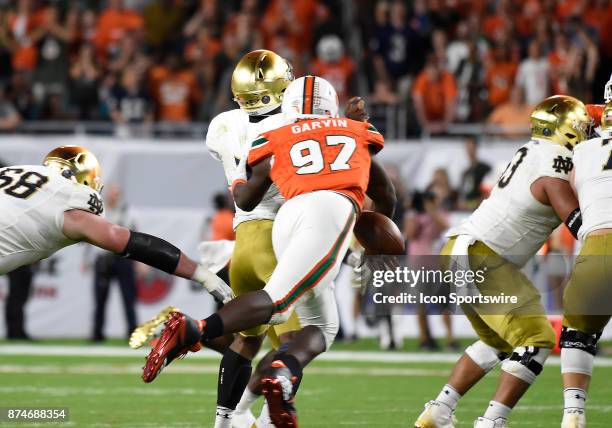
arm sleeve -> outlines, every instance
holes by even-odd
[[[378,153],[384,146],[384,138],[382,135],[372,124],[366,123],[365,137],[368,144],[370,146],[374,153]]]
[[[248,165],[252,166],[273,155],[273,142],[267,138],[267,134],[264,134],[253,141],[248,155]]]

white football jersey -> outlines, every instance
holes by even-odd
[[[281,113],[273,115],[256,123],[249,122],[249,115],[239,108],[218,114],[210,123],[206,138],[206,144],[209,151],[214,158],[222,162],[228,184],[231,185],[233,174],[241,157],[247,153],[252,142],[260,134],[285,125],[289,123],[288,119]],[[236,206],[236,214],[234,218],[234,228],[242,222],[250,220],[263,219],[273,220],[284,200],[276,186],[272,185],[265,195],[260,204],[253,210],[249,212],[244,211]]]
[[[511,162],[496,184],[489,197],[481,203],[474,213],[459,226],[449,231],[447,236],[454,236],[462,234],[469,235],[484,243],[501,256],[521,267],[539,250],[552,232],[561,222],[551,206],[545,205],[536,200],[531,191],[531,186],[539,177],[550,177],[569,180],[569,175],[573,167],[571,151],[565,147],[546,141],[533,140],[520,148]]]
[[[64,212],[73,209],[80,209],[99,215],[103,212],[103,203],[99,193],[84,185],[76,183],[61,176],[57,170],[38,165],[20,165],[0,169],[0,275],[9,272],[16,268],[48,257],[59,249],[75,243],[64,236],[63,231]]]
[[[599,229],[612,228],[612,140],[598,137],[578,144],[574,151],[574,186],[576,190],[582,215],[582,225],[579,231],[579,237],[582,241],[590,232]]]

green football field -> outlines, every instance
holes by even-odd
[[[12,355],[8,344],[0,344],[0,407],[68,407],[70,412],[70,422],[57,425],[92,427],[124,426],[129,427],[212,427],[215,403],[218,360],[214,356],[190,358],[174,363],[152,384],[144,384],[139,377],[143,356],[127,356],[122,347],[75,347],[82,355],[46,355],[56,353],[63,354],[61,347],[37,346],[37,355],[21,348]],[[315,363],[307,369],[297,401],[301,427],[411,427],[425,402],[435,396],[445,381],[452,365],[449,361],[456,357],[446,354],[405,354],[358,351],[352,354],[342,350],[329,353],[331,358]],[[552,361],[512,415],[510,427],[558,427],[562,405],[561,385],[558,365]],[[604,359],[602,367],[598,365],[589,400],[589,427],[612,427],[612,368],[609,360]],[[457,414],[460,427],[471,427],[474,419],[483,412],[496,385],[497,371],[461,401]],[[121,349],[121,355],[100,356],[100,349]],[[35,426],[20,423],[12,426]],[[0,428],[11,424],[0,423]]]

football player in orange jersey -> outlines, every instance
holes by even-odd
[[[592,119],[595,125],[594,128],[601,123],[603,110],[606,106],[606,104],[612,101],[612,73],[609,80],[606,84],[604,90],[604,104],[586,104],[587,112]],[[597,127],[597,131],[601,128]]]
[[[383,136],[369,123],[338,118],[338,104],[336,92],[326,80],[313,76],[306,76],[295,81],[285,90],[281,111],[294,121],[288,125],[266,133],[254,141],[248,156],[248,163],[252,170],[252,176],[247,181],[246,168],[240,168],[232,186],[235,200],[240,209],[249,210],[256,206],[273,182],[287,201],[280,209],[273,227],[272,238],[278,264],[271,278],[263,290],[243,294],[206,319],[198,321],[178,312],[172,314],[158,343],[147,358],[143,374],[145,382],[151,382],[167,364],[191,350],[197,350],[203,342],[257,325],[282,323],[294,307],[303,326],[287,348],[273,356],[268,373],[263,377],[261,384],[270,409],[270,416],[276,427],[297,427],[293,398],[300,384],[303,367],[331,346],[338,329],[338,314],[331,284],[349,244],[349,236],[366,194],[374,201],[376,211],[391,217],[396,201],[393,186],[381,167],[370,156],[383,148]]]

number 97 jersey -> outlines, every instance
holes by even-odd
[[[552,207],[536,200],[531,191],[531,185],[541,177],[550,177],[569,181],[569,175],[573,168],[572,152],[567,148],[551,142],[533,140],[519,149],[492,191],[488,199],[484,200],[473,214],[458,227],[448,232],[446,236],[454,236],[464,234],[469,235],[484,243],[501,256],[522,267],[541,247],[552,232],[561,222]]]
[[[103,210],[103,205],[100,195],[91,188],[62,177],[56,170],[41,165],[20,165],[0,169],[0,275],[9,272],[18,267],[46,258],[58,250],[74,243],[63,235],[63,212],[78,208],[100,216]]]
[[[285,199],[288,200],[298,195],[319,190],[329,190],[344,194],[354,201],[358,206],[362,207],[369,180],[371,160],[371,152],[376,153],[382,149],[384,142],[382,135],[370,124],[343,118],[302,120],[265,133],[253,142],[249,153],[248,164],[252,166],[267,158],[273,158],[270,176]]]

